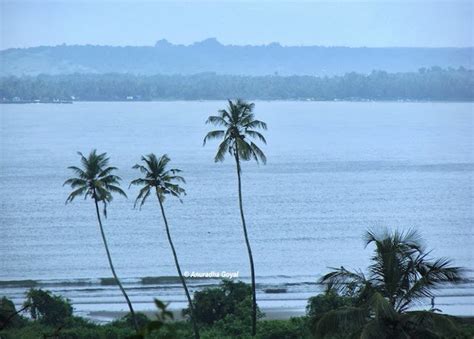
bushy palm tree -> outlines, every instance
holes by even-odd
[[[252,336],[256,335],[257,308],[256,295],[255,272],[253,258],[246,225],[243,208],[241,182],[241,161],[255,160],[257,163],[261,162],[266,164],[266,157],[262,150],[255,144],[253,140],[258,140],[266,144],[265,138],[257,129],[267,129],[266,123],[256,120],[253,111],[255,105],[239,99],[235,101],[228,100],[228,109],[223,109],[218,111],[218,115],[209,117],[205,123],[224,128],[208,132],[204,139],[204,146],[208,140],[217,139],[221,139],[215,158],[215,162],[223,162],[226,152],[234,157],[237,171],[239,204],[242,225],[249,258],[251,275],[252,291]]]
[[[63,185],[70,185],[73,190],[67,198],[66,203],[72,203],[75,198],[82,196],[86,199],[91,198],[95,205],[96,214],[103,242],[112,274],[124,297],[134,320],[135,330],[138,331],[135,313],[130,300],[117,275],[114,267],[101,220],[101,215],[99,209],[99,203],[103,203],[103,211],[105,218],[107,215],[107,206],[113,199],[113,192],[126,197],[125,192],[119,187],[121,178],[112,173],[118,169],[109,165],[109,159],[106,153],[98,154],[96,150],[92,150],[86,158],[80,151],[79,153],[81,160],[81,167],[73,166],[68,167],[76,176],[65,181]]]
[[[410,307],[420,302],[420,299],[434,297],[433,291],[442,285],[461,282],[463,271],[460,267],[451,266],[451,261],[445,258],[434,260],[428,258],[430,252],[426,251],[421,242],[421,238],[418,232],[412,230],[405,232],[388,232],[378,235],[371,231],[367,232],[365,239],[366,245],[375,244],[375,249],[367,275],[360,272],[351,272],[343,267],[336,269],[322,277],[320,282],[342,294],[354,294],[358,296],[358,300],[355,306],[337,309],[329,312],[320,319],[316,325],[316,333],[321,337],[334,335],[340,330],[346,330],[359,338],[444,338],[446,334],[453,335],[457,330],[452,321],[445,316],[435,313],[435,308],[428,311],[408,311]]]
[[[175,264],[188,301],[191,312],[191,318],[196,338],[199,338],[199,331],[194,314],[194,308],[188,288],[180,267],[177,255],[171,236],[163,204],[166,196],[170,195],[180,199],[181,195],[185,194],[185,190],[178,183],[186,183],[182,176],[176,175],[182,171],[178,169],[167,169],[170,158],[166,155],[162,155],[159,159],[153,153],[141,158],[143,164],[136,164],[133,168],[139,170],[143,175],[143,177],[133,180],[130,185],[142,186],[135,201],[135,205],[143,206],[149,196],[154,193],[156,195],[163,219],[168,240],[174,259]]]

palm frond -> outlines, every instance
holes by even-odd
[[[319,281],[322,284],[329,285],[337,291],[344,294],[354,285],[360,286],[365,285],[366,281],[365,276],[361,273],[353,272],[349,271],[342,266],[339,268],[330,268],[334,271],[328,273],[320,278]]]
[[[119,187],[114,185],[110,185],[108,184],[105,186],[107,190],[113,193],[116,193],[125,197],[127,197],[126,193]]]
[[[144,185],[148,184],[148,181],[146,179],[140,178],[139,178],[132,180],[130,183],[129,188],[133,185]]]
[[[208,132],[203,141],[203,145],[206,145],[207,141],[214,139],[222,138],[225,134],[225,131],[223,130],[216,130]]]
[[[87,186],[87,181],[81,178],[69,178],[71,179],[67,179],[63,184],[63,186],[68,185],[72,186],[71,187],[71,188],[75,188],[81,186]]]
[[[88,177],[86,172],[78,167],[74,166],[69,166],[68,169],[72,170],[75,174],[79,176],[79,178],[83,179],[87,179]]]
[[[250,147],[254,156],[254,157],[258,164],[260,160],[263,164],[267,164],[266,163],[267,160],[265,155],[263,152],[257,145],[252,142],[250,143]]]
[[[94,148],[87,157],[83,153],[79,152],[81,167],[73,166],[69,166],[68,169],[72,170],[78,177],[74,178],[70,178],[65,181],[63,185],[68,185],[74,190],[69,195],[65,203],[71,202],[78,196],[82,195],[85,199],[89,197],[97,199],[97,201],[101,201],[105,204],[112,201],[112,193],[117,193],[124,196],[127,196],[119,186],[120,178],[112,173],[117,169],[116,167],[108,166],[109,160],[106,153],[97,154],[97,152]]]
[[[226,138],[219,144],[217,152],[214,159],[216,163],[217,162],[221,162],[224,161],[226,152],[229,152],[230,148],[232,142],[230,138]]]
[[[217,126],[221,126],[228,127],[229,125],[225,118],[229,117],[228,116],[228,114],[225,110],[222,114],[221,112],[221,116],[209,116],[207,120],[206,119],[206,124],[212,124]]]
[[[327,336],[330,337],[333,335],[355,331],[363,327],[366,323],[368,315],[367,309],[358,307],[346,307],[330,311],[320,318],[315,327],[316,337],[323,338]]]
[[[204,146],[209,140],[219,138],[223,139],[219,145],[216,154],[214,158],[215,162],[220,162],[224,160],[226,152],[234,156],[236,151],[239,158],[244,161],[251,160],[266,162],[266,158],[262,150],[254,143],[252,144],[246,141],[246,137],[256,139],[266,144],[266,140],[262,133],[254,129],[266,129],[267,125],[263,122],[255,119],[253,112],[254,107],[254,103],[248,103],[240,98],[234,101],[228,100],[228,108],[217,111],[219,115],[209,117],[206,123],[211,123],[217,126],[222,126],[226,128],[225,130],[214,130],[207,133],[203,141]]]
[[[251,160],[253,157],[255,160],[255,156],[252,149],[250,144],[240,138],[236,138],[235,140],[235,144],[238,151],[239,158],[246,161]]]
[[[181,194],[185,193],[184,189],[180,187],[178,183],[185,183],[185,179],[181,176],[174,174],[182,172],[180,169],[174,168],[168,170],[167,166],[171,160],[165,153],[159,159],[155,154],[151,153],[146,156],[142,156],[141,160],[146,164],[144,165],[136,164],[133,168],[139,170],[144,176],[131,181],[130,186],[133,185],[143,186],[138,195],[135,201],[135,207],[140,200],[140,207],[143,205],[151,193],[151,189],[155,189],[159,200],[163,202],[166,194],[169,194],[179,198]]]
[[[77,197],[83,195],[87,193],[88,189],[87,187],[81,187],[71,192],[67,198],[65,204],[70,203]]]
[[[265,137],[259,132],[252,130],[246,130],[245,134],[250,136],[255,139],[259,139],[261,141],[265,144],[267,143]]]
[[[394,308],[393,307],[386,298],[381,295],[380,293],[376,292],[372,295],[372,296],[369,302],[372,310],[374,311],[377,318],[382,319],[388,319],[392,320],[396,319],[398,315]]]
[[[252,120],[250,121],[243,126],[247,129],[260,129],[267,130],[267,128],[268,128],[266,123],[262,121],[258,120]]]
[[[140,210],[142,206],[143,206],[150,194],[151,188],[151,186],[147,185],[140,189],[139,193],[136,198],[134,204],[134,208],[136,208],[136,206],[140,201]]]
[[[108,167],[102,170],[101,171],[98,175],[100,177],[106,177],[110,175],[111,175],[112,172],[118,170],[116,167],[115,167],[112,166]]]
[[[184,177],[176,175],[170,175],[166,174],[165,176],[167,183],[168,181],[173,182],[173,181],[177,182],[186,183],[186,179],[185,181]],[[170,172],[173,170],[169,171]]]
[[[439,337],[446,338],[453,338],[457,337],[461,334],[459,329],[450,317],[444,315],[429,311],[414,311],[410,312],[406,312],[402,317],[406,323],[410,324],[413,329],[419,333],[420,329],[423,330],[427,330],[435,334]],[[423,337],[421,336],[412,336],[415,337]]]

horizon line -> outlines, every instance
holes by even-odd
[[[402,45],[392,46],[376,46],[360,45],[356,46],[352,45],[329,45],[307,44],[286,45],[276,41],[267,43],[257,44],[229,44],[221,43],[216,37],[211,37],[205,39],[193,42],[188,44],[176,43],[171,42],[165,38],[157,40],[154,44],[146,45],[109,44],[69,43],[64,42],[59,44],[51,45],[34,45],[30,46],[8,47],[6,48],[0,47],[0,51],[3,51],[19,49],[25,49],[45,47],[115,47],[123,48],[128,47],[149,47],[153,48],[161,46],[180,47],[193,47],[206,44],[223,47],[263,47],[286,48],[308,48],[312,47],[329,48],[351,48],[358,49],[362,48],[379,49],[399,48],[408,49],[467,49],[474,48],[474,45],[458,46],[406,46]]]

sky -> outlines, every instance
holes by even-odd
[[[247,45],[258,45],[278,42],[284,45],[306,45],[366,47],[457,47],[474,46],[473,31],[473,1],[456,0],[444,1],[422,0],[416,1],[400,0],[393,2],[375,0],[363,2],[351,1],[295,1],[291,2],[262,0],[256,1],[186,1],[176,0],[168,2],[158,1],[65,0],[61,1],[37,0],[0,0],[1,18],[0,49],[45,45],[74,44],[110,45],[118,46],[131,45],[153,45],[158,39],[166,39],[173,43],[188,44],[215,36],[222,44]]]

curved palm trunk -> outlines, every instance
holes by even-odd
[[[199,330],[196,322],[194,308],[189,291],[188,290],[186,282],[182,274],[175,248],[171,237],[169,228],[167,220],[162,202],[157,191],[156,192],[161,211],[164,222],[168,240],[172,251],[176,267],[187,298],[188,300],[189,306],[191,313],[191,318],[196,339],[200,338]]]
[[[248,236],[244,214],[243,209],[242,195],[241,184],[241,173],[239,156],[236,150],[235,157],[237,169],[238,184],[239,204],[242,223],[244,235],[248,253],[250,264],[251,275],[252,293],[252,336],[256,336],[257,312],[256,291],[255,274],[253,257],[251,248]]]
[[[94,197],[95,206],[101,234],[106,251],[109,264],[114,278],[122,293],[125,298],[127,303],[134,322],[134,327],[137,333],[139,332],[138,324],[136,318],[135,313],[130,300],[117,275],[114,267],[108,246],[101,220],[99,208],[97,199]]]

